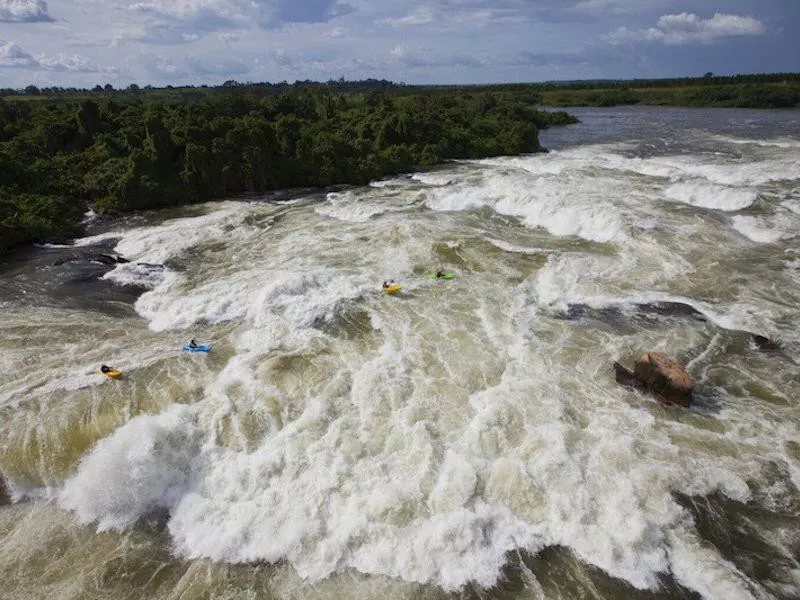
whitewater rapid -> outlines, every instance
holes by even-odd
[[[170,551],[183,560],[221,563],[286,563],[310,585],[352,572],[455,591],[470,585],[490,589],[501,581],[510,555],[556,547],[634,588],[657,590],[666,576],[707,598],[779,598],[800,581],[797,562],[763,580],[707,540],[681,497],[721,496],[742,506],[760,499],[768,488],[799,502],[800,470],[797,393],[800,201],[800,142],[782,137],[758,139],[707,133],[719,151],[637,153],[635,139],[562,147],[547,154],[452,163],[439,169],[288,202],[228,201],[187,208],[183,214],[117,227],[74,243],[82,249],[104,244],[126,260],[101,276],[106,285],[142,289],[125,319],[46,302],[3,302],[0,404],[16,432],[4,444],[0,466],[15,499],[52,503],[92,531],[126,533],[155,514],[163,514]],[[610,363],[631,361],[647,350],[663,351],[688,365],[698,384],[697,405],[686,411],[616,386]],[[641,317],[636,306],[660,302],[688,305],[701,318]],[[774,550],[790,553],[799,530],[783,524],[772,531]],[[781,340],[787,359],[758,353],[750,333]],[[191,336],[215,344],[209,356],[181,354],[179,345]],[[121,367],[126,378],[109,382],[95,370],[100,361]],[[380,281],[391,278],[404,285],[397,297],[380,293]],[[454,282],[431,281],[425,276],[441,267],[458,275]],[[64,339],[63,353],[48,356],[47,339]],[[568,318],[575,306],[585,307],[581,318]],[[58,462],[46,451],[58,446]]]

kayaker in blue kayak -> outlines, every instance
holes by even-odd
[[[198,347],[195,339],[191,339],[189,343],[189,347],[194,348]]]

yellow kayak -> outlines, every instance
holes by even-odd
[[[398,284],[394,284],[384,288],[384,291],[388,294],[392,295],[396,293],[400,290],[401,290],[402,286]]]
[[[106,376],[113,379],[117,379],[121,377],[122,376],[122,372],[118,370],[114,369],[111,370],[103,373]]]

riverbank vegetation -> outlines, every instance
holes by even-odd
[[[558,107],[592,106],[603,107],[637,104],[663,106],[749,108],[775,109],[800,107],[800,74],[787,73],[781,74],[716,77],[709,73],[701,78],[654,80],[578,82],[566,84],[544,84],[535,86],[535,92],[539,94],[542,105]]]
[[[392,85],[370,84],[349,90],[317,83],[274,89],[229,82],[220,88],[201,89],[191,98],[172,90],[78,91],[19,97],[0,98],[0,249],[31,241],[76,236],[82,215],[89,207],[100,213],[125,212],[294,187],[322,187],[337,184],[363,184],[377,178],[431,166],[449,159],[465,159],[541,151],[537,131],[550,125],[576,122],[567,113],[536,110],[537,97],[524,90],[467,91],[463,90],[430,90],[391,92]]]

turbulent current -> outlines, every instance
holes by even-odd
[[[0,598],[183,598],[712,598],[800,598],[800,112],[629,108],[572,110],[582,123],[541,134],[548,154],[459,162],[354,188],[224,201],[88,224],[88,238],[16,252],[0,267],[0,467],[9,499],[0,510]],[[691,408],[672,407],[614,382],[613,361],[630,366],[645,351],[661,351],[685,365],[697,384]],[[214,345],[210,355],[180,351],[190,337]],[[98,372],[103,362],[125,373],[116,381]],[[451,282],[427,279],[438,268],[457,275]],[[395,296],[380,291],[387,278],[404,286]]]

